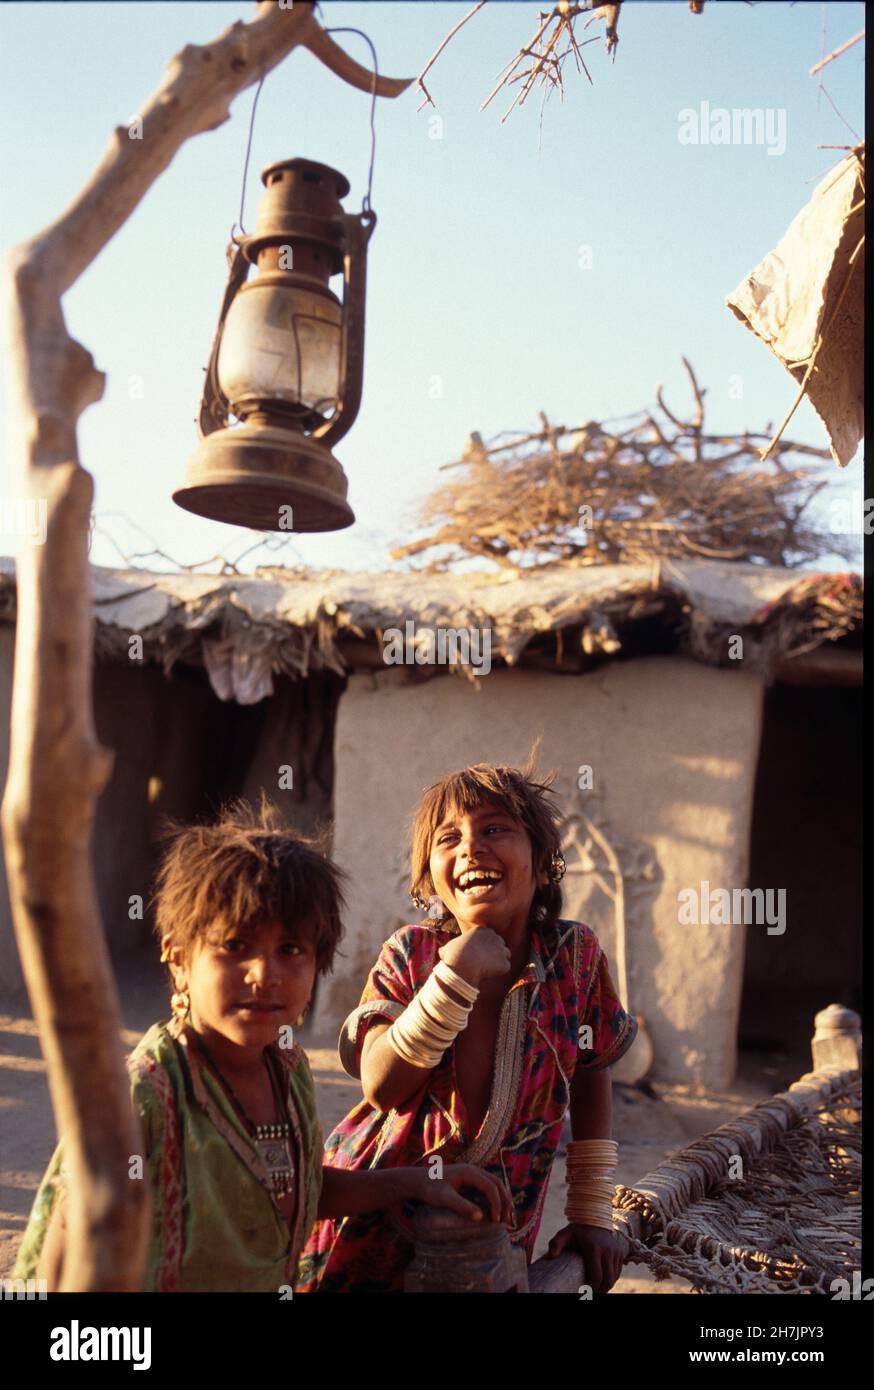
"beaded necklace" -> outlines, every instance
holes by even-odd
[[[199,1035],[190,1029],[190,1033],[224,1090],[248,1132],[269,1174],[271,1190],[276,1197],[286,1196],[293,1191],[295,1167],[291,1144],[291,1127],[287,1120],[259,1125],[252,1120],[230,1083],[221,1071],[211,1053]],[[277,1114],[287,1116],[287,1106],[274,1071],[274,1062],[269,1052],[265,1049],[264,1058],[277,1108]]]

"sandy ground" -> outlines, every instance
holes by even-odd
[[[54,1146],[54,1127],[39,1040],[26,1001],[0,997],[0,1278],[11,1270],[40,1178]],[[675,1151],[795,1080],[795,1074],[763,1057],[741,1067],[734,1088],[725,1092],[693,1092],[691,1087],[653,1083],[654,1097],[637,1089],[614,1084],[614,1137],[620,1142],[616,1182],[631,1186]],[[359,1085],[346,1076],[339,1064],[333,1037],[301,1038],[308,1053],[316,1083],[320,1118],[326,1135],[361,1097]],[[119,1049],[126,1054],[155,1019],[166,1016],[166,996],[162,978],[121,982],[123,1026]],[[544,1252],[552,1235],[564,1224],[565,1160],[561,1152],[554,1165],[535,1257]],[[689,1293],[689,1285],[679,1278],[656,1282],[644,1265],[627,1264],[613,1293]]]

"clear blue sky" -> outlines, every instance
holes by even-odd
[[[552,97],[540,125],[538,93],[501,125],[505,100],[477,110],[500,69],[535,30],[537,3],[489,3],[453,40],[427,78],[444,124],[440,140],[415,91],[379,104],[373,203],[379,218],[370,253],[365,386],[359,421],[336,450],[347,472],[357,525],[334,535],[294,537],[281,551],[253,553],[243,567],[270,561],[350,568],[383,568],[389,544],[409,534],[416,504],[441,478],[439,465],[458,456],[467,434],[536,427],[538,410],[567,424],[624,415],[652,402],[659,382],[677,410],[689,404],[681,355],[690,357],[708,394],[710,425],[731,432],[779,423],[795,392],[790,376],[724,306],[724,298],[773,246],[839,154],[816,146],[853,144],[855,138],[808,74],[809,67],[865,24],[862,3],[709,3],[697,18],[686,4],[629,0],[623,8],[617,60],[610,64],[601,41],[584,49],[595,85],[567,69],[565,104]],[[180,563],[240,553],[255,537],[188,515],[170,501],[196,440],[193,420],[223,288],[227,234],[236,218],[252,95],[251,88],[236,101],[229,123],[188,143],[131,218],[64,300],[68,326],[109,376],[104,400],[81,418],[80,459],[95,477],[98,522],[128,554],[151,547],[134,522]],[[164,64],[186,41],[205,42],[254,5],[211,3],[0,4],[0,242],[14,244],[52,221],[93,171],[114,125],[127,122],[160,80]],[[337,167],[352,180],[348,208],[360,207],[369,160],[368,97],[343,85],[302,50],[269,75],[259,101],[246,203],[247,226],[255,220],[262,167],[275,160],[303,154]],[[381,72],[414,76],[469,4],[323,2],[325,23],[365,28],[376,45]],[[707,100],[711,106],[786,109],[787,151],[774,157],[762,146],[692,146],[678,142],[678,112]],[[863,44],[859,44],[823,73],[828,96],[859,138],[863,136]],[[790,424],[789,436],[822,446],[824,433],[805,401]],[[849,495],[863,488],[861,450],[843,474],[832,464],[833,487]],[[110,541],[97,535],[91,553],[96,564],[122,564]],[[337,40],[367,62],[364,40],[343,34]],[[580,244],[592,246],[592,269],[579,268]],[[739,374],[744,398],[732,399],[728,382]],[[434,377],[442,378],[443,398],[433,399]]]

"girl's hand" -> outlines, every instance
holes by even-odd
[[[480,927],[453,938],[437,952],[441,959],[470,984],[479,987],[482,981],[488,978],[506,975],[511,965],[510,951],[503,939],[489,927]]]
[[[626,1242],[618,1234],[601,1228],[576,1224],[563,1227],[550,1241],[547,1253],[548,1258],[554,1258],[567,1249],[574,1249],[582,1255],[584,1266],[584,1279],[592,1288],[593,1293],[607,1293],[619,1277],[623,1266]]]
[[[440,1177],[432,1177],[430,1172],[418,1167],[412,1170],[409,1198],[436,1207],[446,1208],[475,1221],[483,1221],[483,1212],[476,1204],[459,1195],[462,1187],[473,1188],[484,1194],[488,1201],[492,1221],[512,1226],[514,1222],[514,1208],[510,1194],[505,1185],[480,1168],[469,1164],[443,1164]]]

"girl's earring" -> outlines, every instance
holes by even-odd
[[[181,990],[174,992],[171,998],[171,1009],[175,1017],[181,1025],[184,1023],[190,1011],[190,995],[186,985]]]
[[[566,862],[560,851],[557,851],[551,856],[549,868],[549,873],[550,881],[554,884],[559,883],[565,875],[567,867]]]
[[[420,911],[426,911],[429,905],[421,896],[418,891],[414,891],[410,895],[412,901],[415,907]]]

